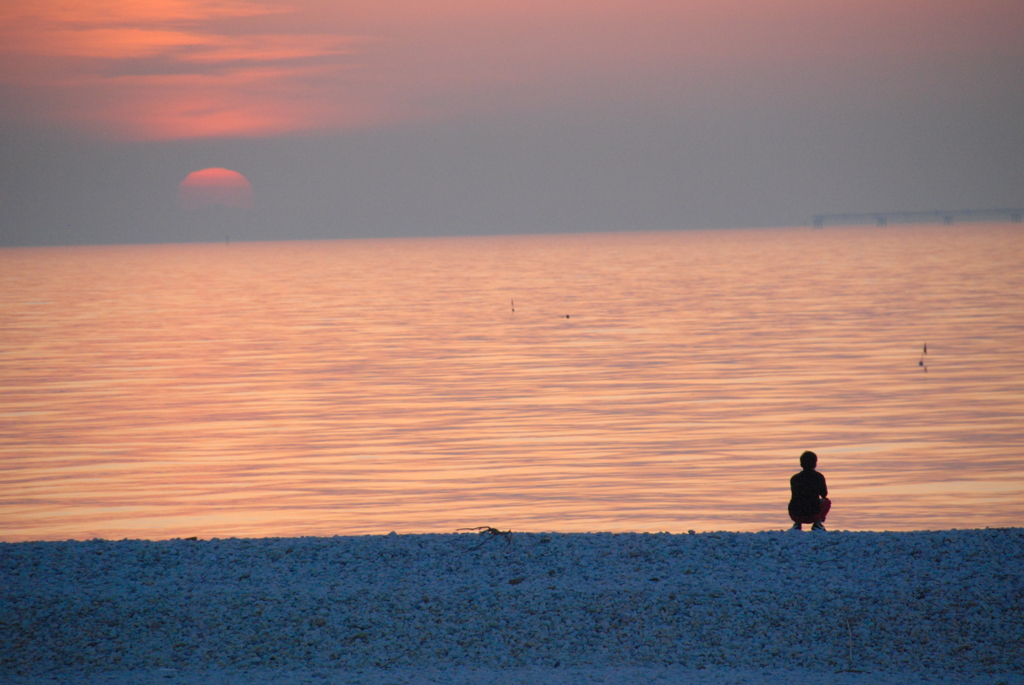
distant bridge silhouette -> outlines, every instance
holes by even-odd
[[[826,224],[848,224],[873,222],[879,226],[885,226],[892,222],[905,222],[935,220],[941,220],[947,224],[951,224],[957,219],[993,219],[1006,217],[1015,222],[1021,222],[1024,217],[1024,209],[978,209],[935,211],[910,211],[820,214],[813,216],[812,221],[814,228],[821,228]]]

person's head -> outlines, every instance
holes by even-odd
[[[811,451],[804,451],[800,457],[800,464],[803,469],[815,469],[817,462],[817,455]]]

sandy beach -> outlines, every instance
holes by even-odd
[[[803,683],[859,684],[928,682],[1014,684],[1024,682],[1024,528],[901,533],[799,532],[668,534],[597,533],[425,534],[347,537],[134,541],[0,543],[0,680],[12,683],[402,683]]]

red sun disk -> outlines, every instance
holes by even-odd
[[[241,174],[235,171],[223,168],[208,168],[190,173],[178,186],[177,204],[184,209],[198,209],[215,205],[238,208],[250,208],[254,207],[255,197],[250,182]]]

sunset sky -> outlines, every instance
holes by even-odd
[[[119,243],[221,240],[226,226],[242,240],[805,225],[813,213],[1024,206],[1024,8],[1020,0],[460,0],[94,0],[12,0],[0,6],[0,203],[0,245]],[[209,167],[233,169],[251,180],[256,202],[241,218],[185,209],[175,200],[179,184],[189,173]]]

